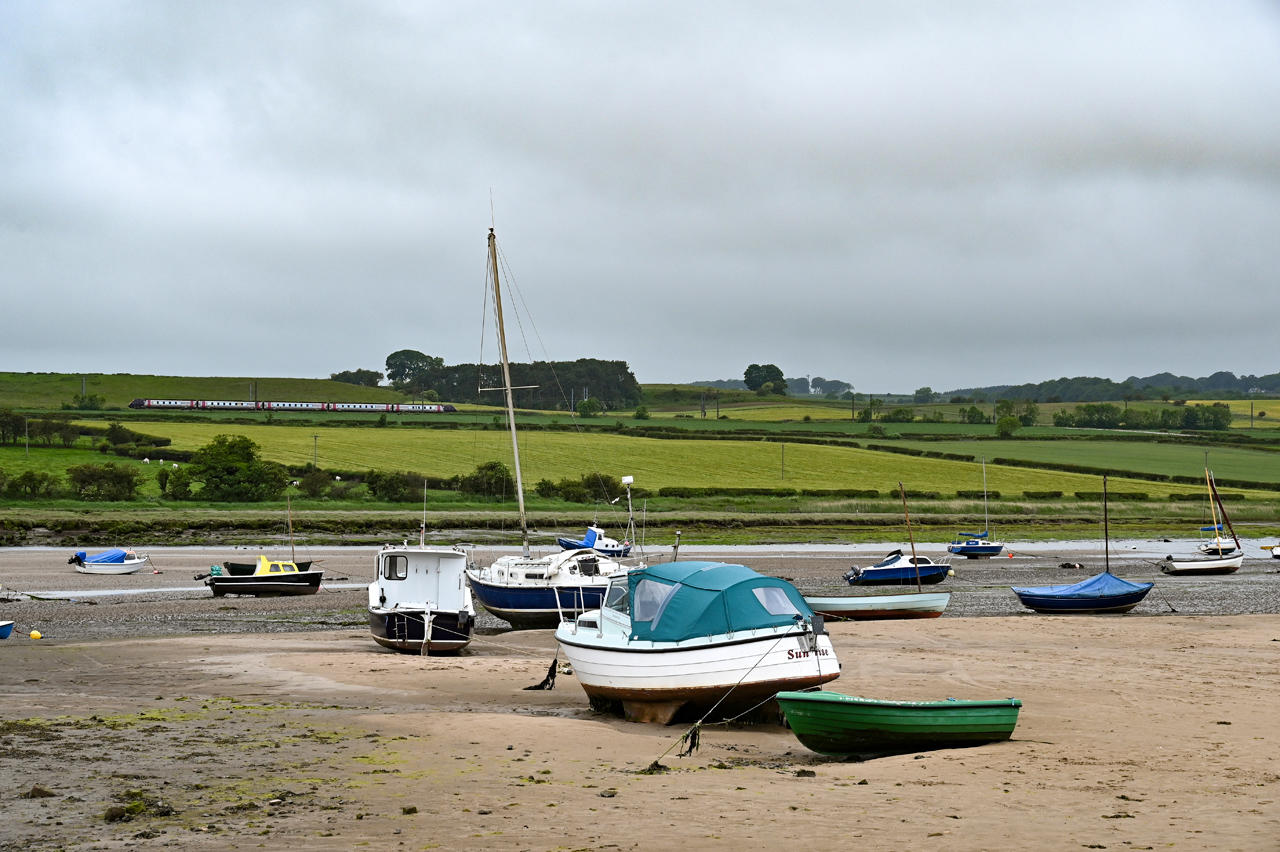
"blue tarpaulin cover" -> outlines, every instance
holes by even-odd
[[[743,630],[782,626],[796,623],[797,614],[809,619],[814,615],[800,593],[789,582],[759,574],[743,565],[700,561],[660,563],[628,574],[628,586],[632,609],[632,639],[670,642]],[[648,616],[649,620],[636,620],[638,616]],[[648,599],[645,605],[639,604],[642,598]]]
[[[126,558],[126,550],[116,548],[108,550],[92,556],[84,556],[83,550],[77,554],[82,556],[83,562],[97,564],[119,564],[125,562]]]
[[[1115,576],[1107,572],[1103,572],[1075,584],[1034,587],[1012,587],[1016,593],[1043,596],[1050,596],[1083,599],[1105,598],[1139,591],[1151,588],[1152,583],[1134,583]]]

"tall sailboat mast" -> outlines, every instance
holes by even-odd
[[[981,459],[983,479],[984,509],[984,535],[989,537],[990,531],[988,505],[987,480],[985,470],[985,456]]]
[[[512,443],[517,495],[522,536],[522,555],[527,558],[530,554],[527,518],[523,494],[522,477],[515,421],[513,394],[501,301],[495,230],[490,227],[488,238],[489,260],[492,270],[492,277],[495,311],[498,335],[508,422]]]

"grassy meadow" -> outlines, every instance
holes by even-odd
[[[868,423],[852,422],[848,401],[760,397],[741,391],[708,395],[704,418],[696,389],[646,385],[647,420],[625,411],[577,422],[564,412],[520,411],[520,457],[534,525],[575,526],[603,511],[606,525],[618,525],[618,506],[575,504],[532,494],[539,480],[577,479],[591,472],[635,477],[652,530],[683,528],[704,541],[882,540],[885,526],[901,525],[901,503],[894,497],[899,481],[914,494],[910,504],[922,540],[942,540],[982,516],[982,500],[957,494],[982,490],[982,471],[975,459],[985,456],[992,524],[1031,537],[1094,536],[1100,515],[1097,495],[1100,477],[1034,467],[1067,464],[1111,470],[1112,520],[1118,530],[1177,536],[1196,526],[1204,512],[1203,487],[1127,478],[1125,473],[1201,476],[1206,456],[1218,479],[1280,484],[1280,431],[1261,427],[1266,401],[1254,401],[1255,429],[1226,435],[1140,435],[1039,425],[1020,429],[1014,439],[996,439],[994,425],[961,423],[961,404],[911,405],[919,417],[940,413],[942,422]],[[196,450],[220,434],[247,435],[265,458],[297,468],[313,462],[336,476],[373,470],[411,472],[435,478],[466,474],[487,461],[511,462],[510,439],[502,409],[470,405],[453,414],[388,416],[382,429],[375,414],[137,411],[124,408],[135,397],[317,401],[399,401],[404,398],[387,388],[365,388],[322,380],[86,375],[83,391],[105,397],[109,411],[71,413],[61,408],[83,390],[80,375],[0,373],[0,405],[33,417],[54,416],[99,428],[116,419],[136,431],[173,441],[146,463],[97,451],[86,435],[73,448],[0,446],[0,471],[11,478],[29,469],[62,477],[72,464],[135,464],[143,474],[140,498],[127,504],[82,504],[70,499],[26,500],[10,496],[0,500],[0,538],[11,543],[40,541],[37,530],[126,529],[155,541],[183,540],[188,531],[275,530],[283,504],[230,505],[162,500],[156,482],[157,465],[167,452]],[[361,486],[310,500],[292,491],[294,510],[339,537],[358,527],[378,536],[386,524],[398,531],[419,507],[371,502]],[[449,529],[510,529],[513,501],[482,500],[447,491],[429,494],[433,522]],[[1280,530],[1279,488],[1266,490],[1226,489],[1233,519],[1258,531]],[[670,487],[877,491],[876,498],[776,494],[661,497],[656,492]],[[918,457],[887,451],[894,448],[972,457],[975,461]],[[1073,404],[1040,404],[1042,425]],[[1237,427],[1248,424],[1249,402],[1232,401]],[[1023,492],[1062,492],[1062,498],[1028,499]],[[1160,408],[1170,403],[1146,401],[1129,404]],[[1019,465],[995,465],[993,458],[1017,460]],[[868,434],[876,426],[888,437]]]
[[[941,440],[919,441],[904,439],[897,444],[922,450],[950,453],[969,453],[990,459],[1003,458],[1058,464],[1070,464],[1146,473],[1202,477],[1208,455],[1208,465],[1217,479],[1280,483],[1280,451],[1229,446],[1216,446],[1210,449],[1193,444],[1095,440],[1081,441],[1008,440],[956,441]]]
[[[948,494],[981,489],[981,469],[974,463],[916,457],[849,447],[766,441],[655,439],[613,434],[530,430],[520,433],[521,461],[527,488],[541,479],[560,480],[594,472],[634,476],[638,485],[650,490],[673,486],[818,489],[872,489],[885,493],[896,490],[899,480],[910,490]],[[511,463],[510,436],[504,429],[451,430],[396,428],[304,428],[265,425],[238,425],[233,431],[257,442],[264,458],[296,467],[314,461],[321,469],[343,471],[407,471],[440,478],[469,473],[478,465],[495,460]],[[1097,476],[987,464],[988,489],[1020,497],[1023,491],[1099,491],[1101,482]],[[228,431],[223,423],[146,423],[143,432],[171,439],[173,449],[195,450]],[[1189,486],[1118,479],[1111,485],[1114,490],[1142,491],[1157,499],[1189,491]],[[976,443],[984,453],[991,442],[956,443],[957,451],[972,452]],[[1280,482],[1280,456],[1276,456],[1276,479]]]

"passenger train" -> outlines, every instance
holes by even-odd
[[[406,413],[432,413],[455,412],[457,408],[450,404],[426,403],[363,403],[317,402],[243,401],[148,399],[137,398],[130,402],[129,407],[135,409],[222,410],[245,411],[259,410],[266,411],[316,411]]]

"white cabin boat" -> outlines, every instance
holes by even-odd
[[[466,555],[460,549],[420,545],[406,545],[386,546],[378,552],[375,563],[376,575],[368,588],[368,619],[373,639],[381,646],[401,651],[424,654],[454,653],[467,646],[471,641],[475,618],[475,611],[465,577]]]
[[[815,616],[798,591],[786,581],[758,574],[745,566],[712,562],[673,562],[649,566],[612,579],[602,607],[561,623],[555,636],[593,706],[602,709],[620,708],[628,720],[669,723],[684,711],[725,716],[766,703],[779,691],[814,687],[839,677],[840,665],[820,616]]]

